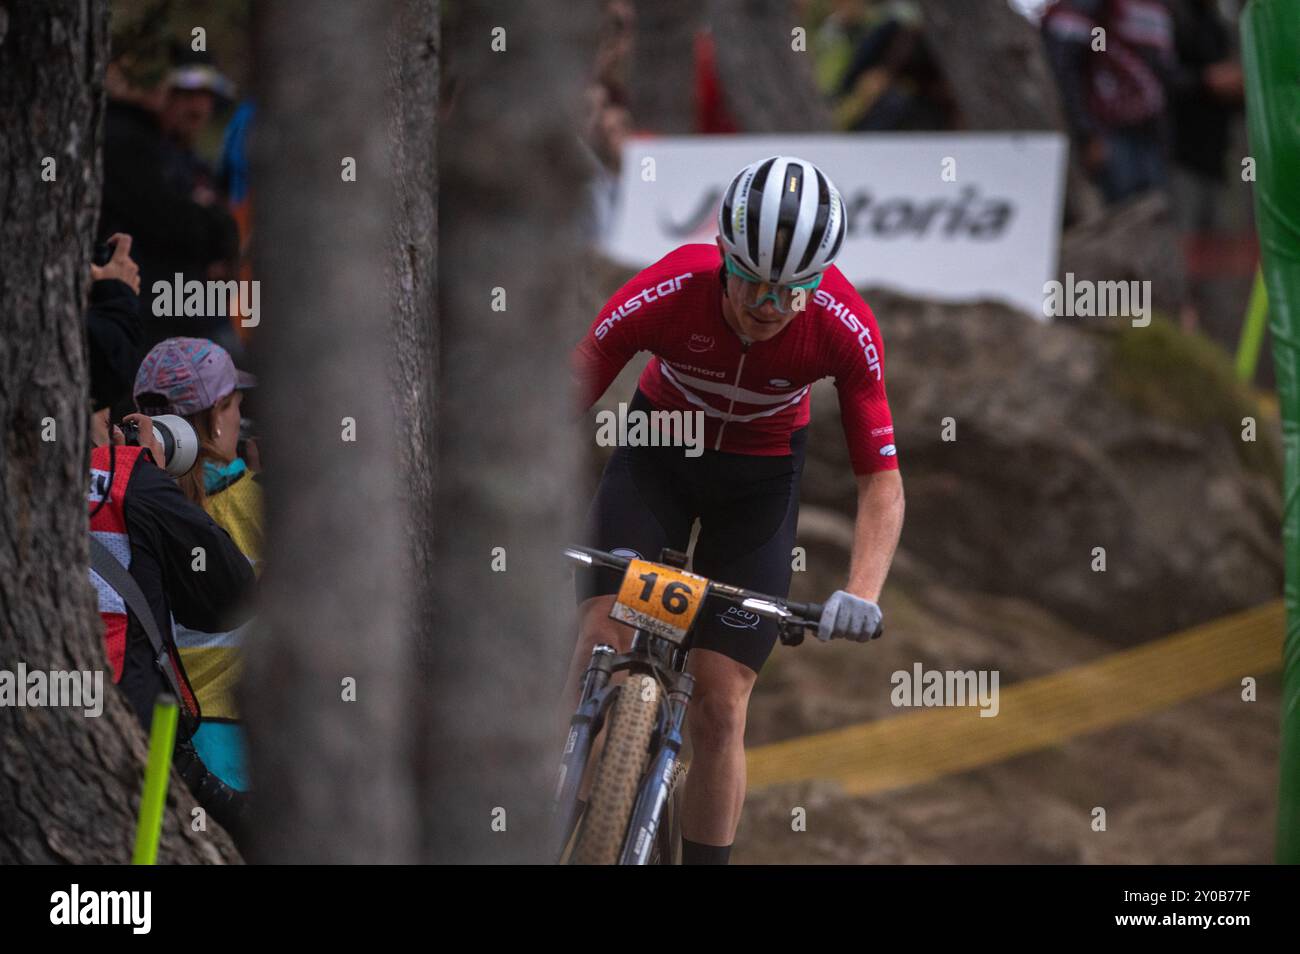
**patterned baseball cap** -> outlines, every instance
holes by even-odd
[[[136,375],[133,391],[136,405],[143,412],[154,414],[168,413],[185,416],[210,408],[235,390],[255,387],[256,381],[252,375],[237,370],[228,352],[219,345],[207,339],[176,337],[167,339],[154,346],[146,356]]]

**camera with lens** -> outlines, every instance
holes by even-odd
[[[176,415],[167,414],[150,417],[156,440],[163,450],[164,461],[159,462],[169,474],[178,478],[190,471],[196,462],[199,442],[195,430],[185,419]],[[136,421],[123,421],[118,425],[124,436],[126,445],[141,446],[140,429]]]
[[[96,245],[93,252],[92,259],[92,264],[101,268],[107,266],[113,255],[116,243],[109,243],[105,242]]]

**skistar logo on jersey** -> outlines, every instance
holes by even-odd
[[[857,335],[859,344],[867,361],[869,370],[873,372],[878,382],[882,377],[882,371],[878,349],[872,341],[870,331],[851,310],[824,290],[818,289],[814,294],[815,303],[838,317],[842,324]]]
[[[647,288],[625,301],[596,327],[595,336],[598,340],[603,338],[617,321],[647,304],[680,290],[685,279],[692,277],[693,272],[687,272],[662,282],[652,288]]]

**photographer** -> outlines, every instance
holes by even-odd
[[[92,301],[100,303],[86,315],[91,375],[92,445],[89,502],[90,532],[122,564],[141,591],[168,651],[181,698],[182,718],[175,755],[176,765],[201,804],[238,840],[242,833],[245,797],[222,783],[199,758],[192,740],[202,714],[174,644],[172,619],[196,629],[221,632],[248,620],[255,581],[251,567],[225,531],[216,525],[204,510],[188,500],[172,478],[157,465],[167,460],[148,416],[130,414],[124,421],[138,428],[140,446],[129,446],[122,428],[108,425],[109,407],[123,396],[123,355],[131,353],[139,331],[131,323],[129,237],[118,236],[110,264],[93,268]],[[121,686],[143,726],[148,728],[156,695],[172,688],[158,664],[148,633],[117,591],[92,570],[105,630],[105,643],[114,682]]]
[[[262,492],[260,483],[239,454],[243,392],[256,384],[252,376],[237,370],[228,352],[210,340],[194,338],[169,338],[154,346],[141,364],[133,388],[137,409],[150,415],[173,414],[185,418],[197,436],[197,464],[178,481],[180,489],[191,502],[204,508],[216,523],[227,531],[249,562],[258,568],[262,555]],[[176,640],[204,714],[204,722],[195,736],[195,745],[207,765],[227,784],[241,791],[248,788],[244,738],[234,697],[241,656],[242,632],[238,629],[215,629],[178,618]]]

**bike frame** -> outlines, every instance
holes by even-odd
[[[556,857],[560,858],[573,835],[579,819],[578,793],[594,741],[604,724],[618,687],[610,685],[614,673],[647,674],[657,681],[664,693],[655,732],[651,739],[649,765],[641,781],[618,864],[645,865],[649,860],[680,756],[683,727],[695,680],[685,669],[693,640],[693,627],[680,642],[636,628],[629,651],[622,655],[606,643],[596,646],[584,675],[579,705],[570,723],[555,791],[555,812],[561,823]],[[784,602],[710,580],[709,593],[725,597],[778,619],[780,640],[789,646],[802,642],[804,625],[814,625],[821,614],[821,605]],[[686,554],[665,549],[659,562],[680,569],[686,566]],[[582,548],[571,548],[570,555],[606,558],[611,556]]]

